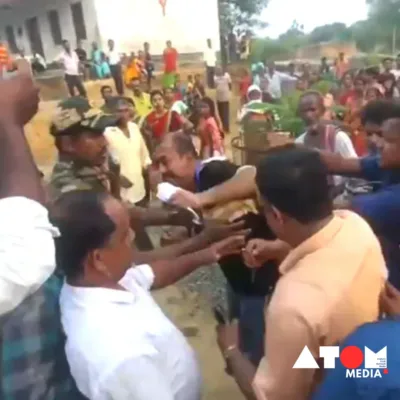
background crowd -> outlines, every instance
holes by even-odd
[[[59,156],[46,186],[33,160],[22,128],[37,111],[39,97],[26,62],[6,62],[19,68],[17,76],[1,80],[0,125],[2,169],[0,210],[2,214],[0,291],[1,329],[1,399],[139,399],[198,400],[202,392],[201,374],[196,355],[181,332],[167,318],[151,296],[151,290],[170,286],[203,265],[219,264],[227,280],[228,310],[213,309],[218,323],[217,340],[229,374],[235,379],[245,399],[392,399],[400,395],[396,371],[400,362],[396,337],[400,307],[400,201],[400,149],[399,60],[385,59],[380,67],[353,71],[342,53],[332,66],[323,58],[319,67],[289,65],[286,71],[279,71],[271,60],[244,69],[237,87],[230,73],[219,66],[210,40],[205,58],[206,88],[201,75],[189,76],[186,83],[180,80],[178,52],[168,40],[164,54],[162,88],[152,90],[154,66],[149,46],[125,59],[111,39],[105,52],[94,43],[90,58],[81,47],[74,51],[66,40],[60,58],[71,97],[60,101],[49,126]],[[283,141],[284,145],[270,148],[257,166],[237,166],[227,159],[224,138],[231,133],[231,100],[237,91],[241,99],[236,122],[266,114],[272,130],[285,123],[285,106],[294,104],[301,128]],[[319,346],[370,347],[375,352],[387,347],[387,367],[390,372],[379,379],[348,380],[337,359],[335,371],[292,368],[306,345],[315,359],[320,359]],[[168,246],[154,249],[145,227],[164,225],[182,227],[185,234]],[[112,76],[115,86],[101,86],[102,108],[91,107],[82,76],[85,71],[100,79]],[[167,205],[157,208],[149,204],[154,192]]]

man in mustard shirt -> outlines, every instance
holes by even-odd
[[[146,117],[152,110],[152,106],[149,94],[144,92],[141,87],[141,83],[139,79],[135,78],[131,82],[130,86],[133,92],[132,98],[134,102],[137,114],[141,119]]]

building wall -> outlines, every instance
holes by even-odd
[[[20,0],[20,2],[13,2],[12,8],[8,10],[0,9],[0,37],[5,39],[5,28],[8,24],[13,26],[18,45],[24,49],[26,54],[31,54],[31,49],[26,30],[25,21],[29,18],[38,17],[39,28],[43,45],[45,59],[49,62],[53,61],[57,57],[61,50],[60,45],[55,45],[51,34],[49,21],[46,13],[50,10],[58,10],[61,29],[62,37],[70,41],[72,46],[76,47],[76,37],[71,12],[70,5],[80,0]],[[81,0],[85,22],[86,32],[88,37],[87,42],[91,43],[99,38],[97,23],[96,12],[94,6],[94,0]],[[22,36],[18,38],[17,30],[20,26],[23,32]],[[108,0],[104,0],[104,2],[112,1]]]
[[[207,37],[213,40],[215,50],[219,50],[219,37],[218,0],[167,0],[165,16],[163,15],[159,0],[95,0],[96,10],[103,49],[108,39],[114,39],[120,49],[125,52],[136,51],[143,48],[144,41],[150,42],[152,54],[160,54],[164,51],[166,41],[170,39],[180,53],[193,53],[205,51]]]

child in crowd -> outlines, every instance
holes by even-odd
[[[197,133],[201,141],[201,147],[200,154],[203,159],[219,156],[224,156],[225,152],[224,150],[223,139],[217,120],[215,109],[215,105],[212,99],[208,97],[204,97],[199,103],[199,121],[197,127]]]
[[[218,112],[225,133],[229,133],[230,129],[230,99],[231,95],[232,83],[231,78],[228,72],[224,72],[222,66],[217,66],[215,69],[215,74],[214,81],[216,89],[216,97]]]
[[[247,68],[243,68],[241,72],[241,78],[239,84],[240,101],[242,106],[246,104],[247,100],[247,96],[248,90],[252,83],[252,79],[249,72]]]

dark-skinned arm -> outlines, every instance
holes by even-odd
[[[148,264],[160,260],[168,260],[175,259],[185,254],[192,253],[201,250],[205,248],[210,244],[208,239],[203,233],[192,238],[187,239],[180,243],[158,248],[154,250],[145,252],[137,252],[135,258],[135,264]]]
[[[248,230],[244,230],[244,222],[240,221],[232,224],[216,223],[209,223],[203,231],[195,237],[187,239],[179,243],[163,247],[158,248],[154,250],[146,252],[138,252],[135,258],[135,264],[149,264],[154,261],[175,259],[185,254],[197,252],[216,242],[221,241],[233,235],[241,235],[246,236],[251,232]]]
[[[135,206],[131,206],[129,210],[131,218],[131,224],[134,230],[135,227],[168,225],[173,226],[189,226],[193,218],[191,214],[185,210],[170,210],[162,208],[146,208]]]
[[[345,158],[338,154],[333,153],[324,151],[321,151],[320,154],[322,160],[325,164],[328,170],[332,174],[339,175],[358,176],[361,172],[361,163],[359,158]]]
[[[0,173],[0,198],[19,196],[25,197],[36,201],[45,205],[45,194],[40,175],[34,161],[24,133],[23,127],[10,120],[0,112],[0,158],[1,162]]]
[[[257,400],[255,395],[252,387],[252,383],[256,374],[256,369],[252,363],[243,355],[239,349],[235,347],[235,348],[227,352],[226,356],[227,364],[232,372],[232,374],[242,393],[247,400]]]
[[[256,197],[257,190],[255,182],[256,168],[252,166],[245,166],[238,170],[236,174],[231,179],[204,192],[196,194],[199,202],[200,208],[207,207],[211,207],[217,204],[221,204],[235,200],[239,200]]]
[[[245,238],[242,234],[238,236],[233,236],[215,244],[205,249],[170,260],[154,262],[151,265],[154,275],[154,280],[152,289],[160,289],[172,285],[201,266],[214,264],[227,255],[235,254],[239,253],[245,242]]]
[[[18,70],[16,76],[8,80],[1,81],[0,86],[1,97],[0,104],[0,158],[1,162],[0,173],[0,198],[4,198],[14,196],[20,196],[34,200],[44,205],[46,198],[40,175],[35,163],[23,129],[24,125],[32,118],[37,111],[39,101],[38,90],[34,85],[32,79],[30,65],[25,60],[21,60],[15,63],[15,68]]]

